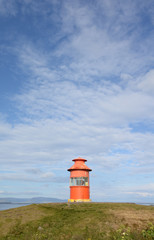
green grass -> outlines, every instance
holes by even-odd
[[[0,211],[0,240],[66,240],[102,240],[100,239],[109,240],[134,240],[132,239],[141,240],[154,240],[154,208],[149,206],[143,206],[134,204],[106,203],[83,203],[69,204],[65,203],[61,204],[50,203],[48,204],[35,204],[10,210]]]

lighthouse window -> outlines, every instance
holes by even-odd
[[[73,177],[75,178],[70,178],[70,186],[88,186],[88,177]]]

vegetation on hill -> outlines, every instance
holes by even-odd
[[[133,204],[115,203],[78,203],[74,204],[64,203],[51,203],[47,204],[35,204],[10,210],[0,211],[0,239],[3,240],[72,240],[132,240],[154,240],[154,207],[150,206],[145,206]]]

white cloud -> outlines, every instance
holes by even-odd
[[[32,126],[26,124],[18,125],[12,129],[8,127],[9,137],[1,139],[1,147],[0,151],[1,159],[1,164],[8,164],[13,163],[17,165],[18,163],[26,165],[30,164],[42,164],[47,165],[51,164],[52,168],[56,161],[62,162],[66,167],[66,163],[71,160],[72,156],[76,156],[81,155],[93,160],[98,159],[94,162],[104,167],[113,168],[125,163],[132,159],[136,165],[140,166],[148,164],[153,164],[153,152],[149,143],[149,142],[154,143],[154,138],[153,134],[132,133],[126,128],[104,127],[100,125],[98,127],[91,124],[85,124],[84,122],[60,121],[54,120],[44,120],[37,122],[35,121]],[[150,155],[148,156],[148,151]]]
[[[153,94],[154,90],[154,69],[153,69],[149,71],[138,84],[138,88],[144,92]]]
[[[55,174],[50,172],[46,172],[47,173],[43,173],[41,176],[42,178],[47,179],[53,178],[55,175]]]
[[[125,191],[126,189],[129,191],[124,192],[124,194],[133,195],[135,196],[133,197],[139,197],[137,196],[145,198],[153,197],[154,195],[154,183],[148,183],[146,184],[134,184],[134,185],[130,187],[126,187]]]
[[[152,193],[144,192],[125,192],[128,194],[137,195],[138,196],[145,197],[154,196],[154,192],[152,195]]]
[[[154,183],[149,183],[147,184],[143,184],[139,186],[135,187],[139,190],[137,191],[150,191],[154,193]]]
[[[64,183],[66,180],[63,176],[59,177],[60,176],[56,177],[54,173],[50,172],[44,172],[36,176],[35,174],[26,173],[22,172],[21,168],[20,170],[15,169],[13,173],[3,173],[2,171],[0,177],[1,181],[8,180],[14,181],[31,182],[48,182],[52,183],[53,182],[60,183]]]
[[[5,193],[5,191],[0,191],[0,195],[1,194]]]

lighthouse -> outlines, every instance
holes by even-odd
[[[79,157],[77,158],[72,160],[74,163],[74,165],[70,168],[67,170],[70,171],[70,199],[68,199],[68,202],[87,202],[91,201],[90,199],[90,195],[89,176],[89,172],[92,171],[85,163],[88,160]]]

